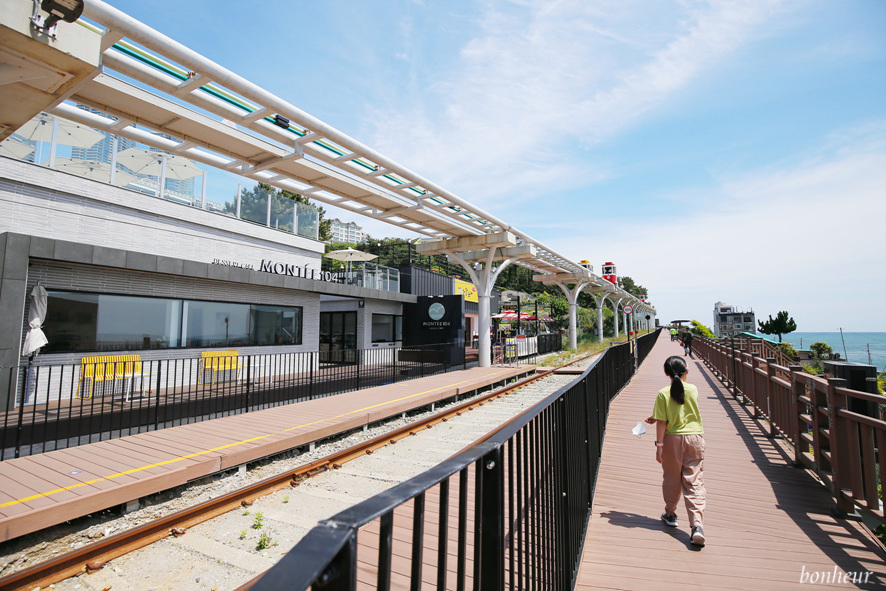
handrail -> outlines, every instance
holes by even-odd
[[[845,388],[845,380],[815,376],[805,373],[799,365],[779,366],[773,356],[763,360],[758,353],[735,347],[735,343],[699,337],[693,345],[699,356],[720,378],[743,404],[751,404],[755,416],[769,421],[771,436],[784,438],[793,447],[795,466],[812,469],[828,487],[835,499],[838,514],[849,515],[861,510],[885,524],[884,506],[878,492],[886,478],[886,419],[886,397]],[[777,376],[787,373],[787,379]]]
[[[576,380],[551,395],[477,445],[415,477],[321,522],[252,586],[252,590],[327,588],[344,591],[355,588],[359,563],[377,564],[372,573],[361,573],[361,579],[376,577],[374,588],[418,588],[423,580],[436,580],[438,588],[511,589],[524,588],[574,588],[586,525],[589,520],[609,404],[634,373],[634,354],[629,343],[611,346]],[[661,329],[637,339],[638,353],[649,353]],[[410,562],[409,572],[391,569],[393,555]],[[439,517],[426,515],[426,506],[439,507]],[[425,563],[424,555],[436,554],[436,566]],[[467,515],[473,514],[474,530],[467,529]],[[422,567],[434,570],[433,576],[422,575]],[[469,551],[468,536],[473,536],[473,550]]]
[[[363,349],[342,348],[324,343],[319,351],[262,353],[229,349],[194,353],[185,358],[144,359],[132,354],[84,358],[84,363],[62,364],[43,363],[0,369],[0,383],[8,384],[10,395],[0,409],[0,461],[90,442],[96,434],[108,440],[150,430],[227,416],[465,368],[468,361],[463,355],[463,343],[406,346],[395,343]],[[561,349],[559,334],[536,347],[519,351],[520,363],[533,364],[538,354]],[[151,351],[152,356],[165,354]]]

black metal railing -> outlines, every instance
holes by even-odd
[[[87,357],[80,364],[24,366],[0,370],[10,396],[0,415],[0,461],[23,456],[292,403],[464,368],[464,347],[444,345],[426,345],[405,347],[381,347],[358,350],[328,350],[304,353],[240,355],[235,351],[205,352],[201,357],[182,359],[142,360],[137,354]],[[530,355],[524,361],[533,364],[536,355]]]
[[[635,363],[630,343],[611,347],[584,373],[478,445],[412,479],[321,522],[252,587],[253,591],[284,589],[300,591],[308,588],[341,591],[356,589],[358,579],[368,588],[426,588],[467,590],[572,589],[577,575],[585,530],[590,514],[610,401],[632,377]],[[639,338],[638,350],[649,352],[659,331]]]
[[[537,353],[540,355],[563,350],[562,349],[563,336],[558,333],[546,333],[537,335]]]

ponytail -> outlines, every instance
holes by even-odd
[[[664,365],[664,369],[667,376],[671,378],[670,397],[677,403],[681,405],[685,403],[685,391],[681,377],[686,374],[688,370],[686,363],[682,357],[676,356],[671,356],[666,361]]]

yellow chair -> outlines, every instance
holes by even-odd
[[[201,353],[201,358],[198,373],[198,383],[205,383],[214,384],[218,381],[224,381],[239,380],[242,365],[239,359],[239,353],[235,350],[226,350],[224,351],[205,351]],[[217,372],[223,372],[223,379],[217,380]],[[210,372],[208,381],[206,372]],[[233,374],[233,378],[229,377]]]
[[[76,398],[89,399],[93,398],[95,382],[111,382],[111,393],[123,392],[128,402],[129,395],[134,389],[135,377],[143,378],[140,354],[128,354],[126,355],[90,356],[81,358],[81,370],[76,393]]]

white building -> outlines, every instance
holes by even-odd
[[[714,307],[713,316],[713,331],[719,337],[728,337],[743,332],[747,332],[756,333],[756,325],[755,314],[752,309],[745,310],[741,310],[733,306],[728,305],[721,302],[717,302]]]
[[[400,323],[403,304],[416,301],[415,296],[399,293],[399,284],[380,290],[342,283],[337,275],[320,271],[323,244],[313,238],[145,194],[35,164],[0,156],[0,207],[8,214],[0,217],[0,259],[2,266],[0,309],[0,366],[14,367],[28,362],[19,355],[28,326],[28,295],[38,283],[48,291],[49,301],[45,330],[50,342],[35,361],[37,365],[77,364],[88,355],[139,354],[142,360],[191,358],[211,349],[235,349],[242,355],[312,352],[332,353],[340,349],[396,346],[399,335],[392,329],[383,335],[376,325]],[[0,383],[0,403],[5,403],[10,385]]]
[[[330,228],[332,237],[331,242],[349,243],[354,244],[362,242],[366,238],[366,234],[361,227],[354,222],[349,222],[345,223],[335,217],[331,222]]]

